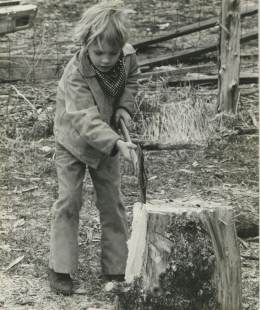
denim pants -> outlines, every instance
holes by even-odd
[[[59,144],[56,144],[56,162],[59,190],[59,196],[53,207],[50,247],[50,254],[49,267],[59,273],[72,273],[76,271],[78,262],[78,235],[79,215],[82,203],[82,185],[86,169],[86,165],[80,161]],[[122,202],[120,188],[119,154],[112,157],[107,157],[100,164],[97,169],[88,168],[96,193],[96,205],[99,211],[101,228],[101,266],[103,274],[124,274],[126,265],[127,254],[127,219],[125,209]]]

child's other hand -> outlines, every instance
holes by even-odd
[[[135,150],[137,147],[136,145],[130,142],[125,142],[122,140],[118,140],[116,144],[119,151],[121,153],[125,160],[133,164],[134,174],[137,175],[138,171],[138,158],[136,153]]]
[[[120,108],[116,110],[115,117],[116,126],[119,127],[119,120],[122,118],[125,124],[128,129],[131,129],[132,120],[130,114],[124,109]]]

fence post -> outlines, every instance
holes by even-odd
[[[240,0],[222,0],[222,4],[220,22],[220,55],[219,78],[219,87],[218,110],[222,112],[231,113],[236,113],[239,99],[239,84],[240,62],[240,36],[241,32],[240,15]]]

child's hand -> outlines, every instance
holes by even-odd
[[[115,117],[115,121],[118,128],[119,126],[119,122],[120,118],[122,118],[127,128],[130,129],[131,127],[132,120],[130,114],[124,109],[120,108],[116,110]]]
[[[125,160],[133,164],[134,174],[137,175],[138,171],[138,158],[136,153],[135,150],[137,147],[136,145],[130,142],[125,142],[122,140],[118,140],[116,143],[116,145],[120,153],[121,153]]]

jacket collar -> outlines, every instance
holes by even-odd
[[[96,74],[92,66],[91,65],[89,60],[87,56],[87,49],[84,47],[82,47],[77,56],[79,63],[79,69],[82,75],[86,77],[91,77],[96,76]]]
[[[86,47],[82,47],[80,51],[77,53],[76,57],[78,58],[79,64],[79,69],[82,75],[88,78],[88,77],[92,77],[96,76],[96,75],[95,71],[91,65],[89,60],[87,56],[87,51]],[[126,43],[123,48],[123,55],[126,56],[135,53],[135,49],[128,43]]]

